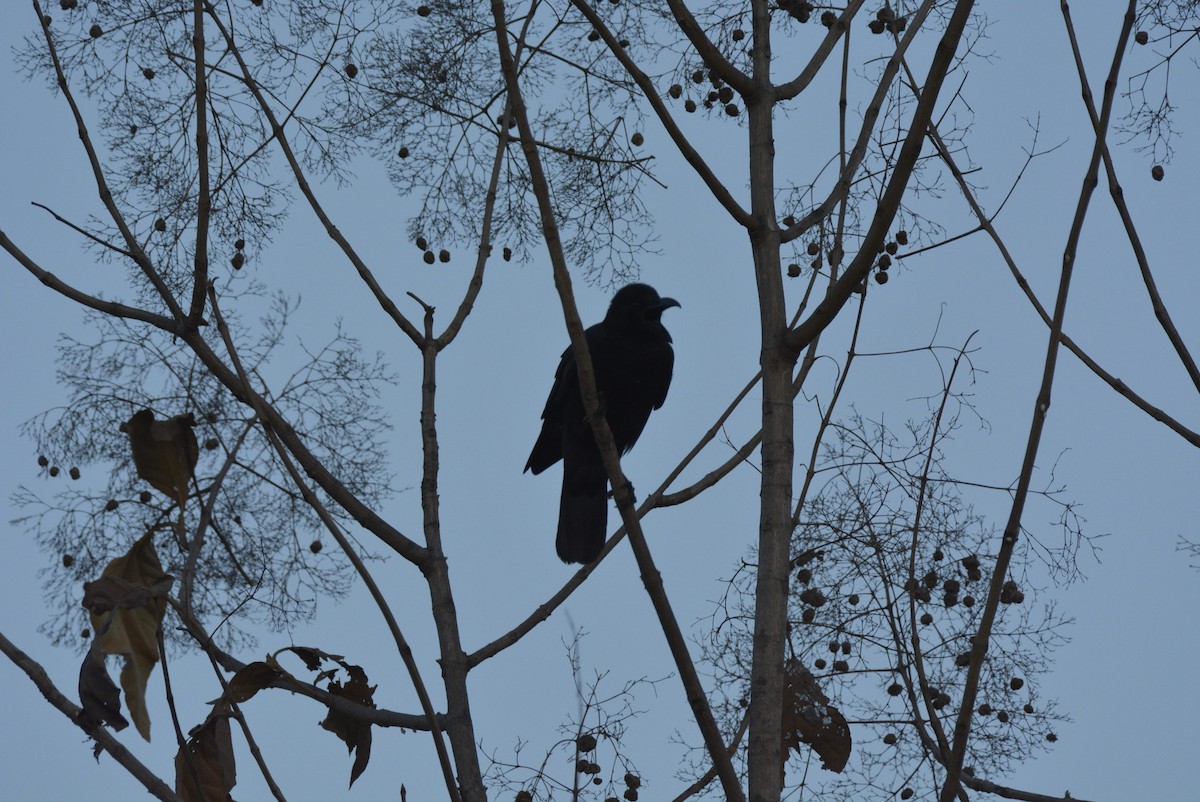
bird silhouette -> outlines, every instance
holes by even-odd
[[[585,333],[593,366],[600,403],[620,454],[628,452],[641,434],[652,410],[662,407],[672,378],[674,356],[671,337],[660,320],[666,308],[681,306],[675,299],[662,297],[649,285],[634,282],[620,289],[613,298],[603,321],[588,328]],[[593,563],[603,548],[607,530],[607,474],[583,405],[573,346],[563,352],[542,416],[543,425],[524,469],[538,475],[561,459],[564,465],[556,544],[558,556],[566,563]]]

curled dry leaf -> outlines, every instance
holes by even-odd
[[[132,546],[126,554],[111,561],[98,580],[84,584],[84,605],[89,609],[92,628],[96,636],[81,673],[81,698],[83,693],[83,674],[90,671],[94,674],[95,668],[88,669],[88,660],[98,660],[102,671],[104,656],[119,655],[125,658],[120,680],[126,696],[126,706],[139,732],[146,740],[150,741],[150,723],[145,702],[147,680],[159,658],[156,634],[165,612],[165,598],[174,580],[164,572],[153,545],[152,533],[148,532]],[[89,680],[89,687],[94,690],[97,686]]]
[[[152,597],[149,589],[132,583],[118,576],[102,576],[99,580],[84,583],[84,593],[82,605],[97,616],[116,609],[130,609],[144,606]]]
[[[297,655],[304,662],[307,669],[311,671],[319,671],[323,661],[327,660],[339,663],[344,659],[341,655],[333,655],[315,647],[293,646],[282,649],[277,654],[284,652],[291,652]],[[275,662],[276,658],[272,657],[271,662]]]
[[[231,690],[241,674],[257,666],[247,678],[244,687],[258,689],[266,686],[264,671],[273,670],[279,675],[286,673],[279,667],[278,656],[284,652],[292,652],[302,659],[309,671],[318,672],[312,684],[327,682],[326,691],[332,695],[369,708],[374,708],[373,695],[377,686],[369,685],[367,675],[360,666],[347,663],[342,656],[331,654],[315,647],[291,646],[269,655],[265,663],[247,665],[230,683]],[[366,768],[370,755],[372,736],[370,724],[348,711],[331,708],[321,725],[346,743],[349,751],[356,753],[349,780],[351,786]],[[344,683],[334,678],[341,669],[349,677]],[[255,688],[255,682],[263,682]]]
[[[800,753],[800,743],[808,744],[819,756],[825,769],[838,773],[842,772],[849,758],[852,746],[851,734],[846,720],[835,706],[831,705],[810,672],[795,659],[787,663],[782,715],[782,726],[784,746],[783,759],[786,763],[788,749],[793,749]]]
[[[349,751],[356,753],[350,776],[350,786],[360,776],[365,769],[369,760],[372,736],[370,723],[342,712],[331,709],[326,717],[321,723],[322,727],[332,732],[345,742]],[[374,708],[373,695],[376,686],[369,685],[365,672],[358,666],[342,663],[350,677],[344,684],[336,680],[330,680],[326,690],[333,695],[339,696],[368,707]]]
[[[236,769],[227,710],[220,706],[200,725],[190,732],[188,740],[180,749],[175,758],[176,780],[176,793],[186,802],[226,802],[231,799],[230,792],[236,783]]]
[[[258,691],[270,686],[283,675],[281,671],[266,662],[256,661],[246,665],[233,676],[227,685],[224,693],[220,699],[214,701],[213,704],[218,704],[222,699],[227,699],[237,704],[243,703],[253,697]]]
[[[162,421],[155,420],[153,410],[143,409],[132,416],[120,429],[129,436],[133,460],[139,477],[150,483],[153,487],[176,501],[180,508],[184,506],[189,490],[189,484],[198,459],[199,447],[194,433],[195,417],[190,413],[176,416]]]
[[[119,731],[128,726],[128,721],[120,714],[120,692],[107,673],[104,653],[94,641],[81,666],[78,688],[82,709],[81,717],[91,726],[106,724],[112,727],[114,731]]]

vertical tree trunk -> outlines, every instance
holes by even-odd
[[[469,667],[466,654],[462,648],[447,563],[440,538],[440,515],[438,489],[439,455],[435,416],[437,346],[432,337],[432,309],[426,308],[426,339],[422,348],[423,368],[420,422],[423,451],[423,467],[421,490],[424,530],[429,556],[428,562],[422,566],[429,589],[439,645],[440,662],[446,696],[446,733],[450,741],[459,789],[464,802],[488,802],[482,780],[467,686]]]
[[[782,764],[781,708],[783,691],[783,647],[786,630],[791,497],[793,477],[793,420],[791,374],[796,355],[785,345],[787,322],[780,263],[780,237],[775,206],[773,121],[774,97],[770,76],[770,12],[765,0],[755,0],[753,7],[754,48],[752,52],[753,76],[758,92],[746,98],[749,136],[751,210],[756,226],[749,232],[759,299],[761,339],[760,362],[763,376],[762,427],[762,466],[755,618],[751,680],[751,701],[748,769],[750,802],[778,802],[783,779]]]

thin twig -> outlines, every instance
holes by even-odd
[[[1076,254],[1089,204],[1098,180],[1098,176],[1121,63],[1135,19],[1136,0],[1130,0],[1106,81],[1101,113],[1090,162],[1084,178],[1064,253],[1061,274],[1041,383],[1035,403],[1023,462],[1009,517],[1005,526],[977,633],[973,638],[971,655],[955,725],[952,750],[945,763],[947,773],[940,797],[941,802],[950,802],[960,791],[960,779],[975,711],[975,701],[1002,589],[1007,581],[1007,572],[1019,535],[1022,516],[1028,495],[1044,425],[1050,405],[1059,345]],[[1080,78],[1083,94],[1088,95],[1092,91],[1081,69]],[[1069,15],[1068,2],[1062,0],[1060,7],[1065,17]]]
[[[227,695],[228,684],[221,672],[220,667],[212,654],[207,654],[216,677],[222,688],[224,700],[228,705],[232,715],[239,723],[248,746],[263,777],[277,802],[286,802],[286,798],[274,779],[256,740],[238,703]]]
[[[412,652],[384,595],[352,545],[296,468],[285,446],[270,427],[264,427],[266,433],[290,477],[306,502],[316,513],[353,565],[383,616],[409,674],[431,732],[446,786],[452,802],[463,802],[436,714]],[[218,329],[227,351],[248,396],[257,398],[244,371],[225,321],[220,312],[215,289],[210,287],[209,300]],[[256,410],[261,418],[263,410]]]
[[[524,99],[521,93],[513,54],[509,45],[503,0],[492,0],[491,4],[502,70],[509,93],[509,99],[522,136],[522,147],[538,206],[543,232],[553,270],[554,283],[559,294],[576,359],[584,405],[616,497],[617,505],[628,532],[644,583],[658,616],[685,689],[685,693],[710,756],[717,767],[728,802],[741,802],[745,796],[721,736],[681,631],[669,605],[660,576],[653,563],[635,511],[632,488],[621,472],[620,461],[609,427],[599,408],[594,373],[583,329],[575,303],[547,179],[536,147],[532,145],[532,134]]]
[[[30,205],[44,210],[56,220],[99,245],[125,257],[133,259],[133,254],[129,251],[111,243],[63,217],[45,204],[34,201]]]
[[[162,670],[164,684],[165,696],[174,730],[179,751],[184,757],[189,777],[198,798],[203,799],[205,795],[193,757],[191,750],[187,748],[187,738],[184,734],[180,724],[171,682],[161,623],[156,628],[155,634]],[[176,782],[178,788],[181,779],[177,775]]]
[[[251,93],[267,121],[296,181],[296,185],[304,196],[328,235],[337,244],[384,311],[418,348],[422,343],[422,336],[413,324],[400,311],[346,237],[334,223],[316,196],[281,124],[261,90],[233,37],[211,4],[206,2],[209,16],[213,19],[242,72],[241,80]]]

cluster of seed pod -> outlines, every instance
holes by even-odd
[[[876,18],[870,21],[868,25],[871,32],[877,35],[886,32],[890,32],[896,34],[903,32],[906,27],[906,18],[902,16],[897,16],[893,10],[885,6],[877,11]]]
[[[740,113],[740,107],[734,102],[735,96],[734,90],[724,83],[723,79],[713,70],[708,70],[701,68],[693,71],[691,75],[691,83],[698,85],[709,83],[711,87],[699,104],[689,96],[684,102],[684,110],[689,113],[695,112],[701,104],[707,109],[713,109],[719,106],[723,108],[727,115],[731,117],[737,117]],[[684,95],[684,87],[679,82],[670,86],[667,91],[667,96],[676,101]]]

